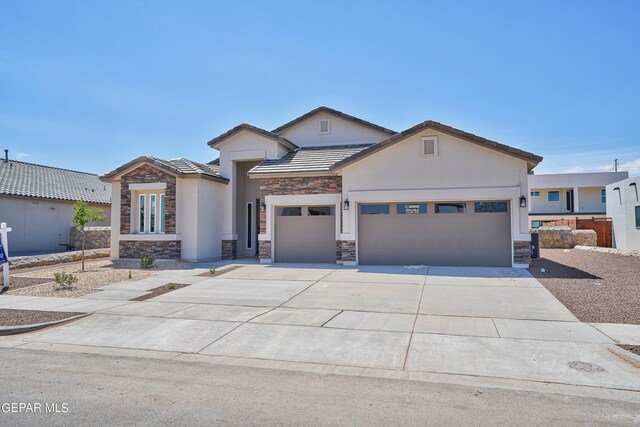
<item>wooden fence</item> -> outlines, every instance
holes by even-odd
[[[577,219],[561,220],[544,222],[544,226],[567,226],[574,230],[584,230],[586,229],[595,231],[597,235],[597,246],[600,247],[612,248],[613,236],[612,222],[611,218],[599,218],[583,219],[575,218]]]

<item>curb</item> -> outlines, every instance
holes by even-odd
[[[49,322],[34,324],[25,325],[9,326],[4,326],[0,327],[0,336],[11,335],[15,335],[38,330],[72,321],[89,315],[91,313],[86,313],[75,316],[59,320]]]
[[[637,355],[616,345],[608,349],[615,355],[625,362],[637,368],[640,368],[640,356]]]

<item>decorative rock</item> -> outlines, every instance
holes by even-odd
[[[85,249],[91,249],[110,248],[110,241],[111,227],[85,227]],[[70,246],[74,249],[79,250],[82,246],[82,233],[74,226],[70,231]]]
[[[576,245],[586,246],[590,246],[594,247],[597,246],[597,235],[596,231],[592,230],[574,230],[571,232],[575,235]]]
[[[565,226],[556,226],[552,227],[544,226],[537,229],[539,236],[540,248],[567,249],[573,248],[576,244],[576,237],[571,229]]]

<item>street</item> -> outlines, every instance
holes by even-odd
[[[162,360],[11,349],[1,349],[2,376],[0,425],[217,425],[414,425],[437,424],[462,425],[534,424],[539,425],[566,424],[637,424],[640,420],[640,404],[608,400],[423,382],[320,374]],[[42,412],[11,413],[10,403],[41,404]],[[59,412],[45,414],[47,404]]]

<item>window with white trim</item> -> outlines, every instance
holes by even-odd
[[[154,192],[148,193],[143,193],[137,192],[137,202],[135,219],[137,222],[136,227],[132,227],[133,230],[137,230],[137,234],[160,234],[165,232],[166,212],[165,202],[166,200],[164,193],[159,194]]]

